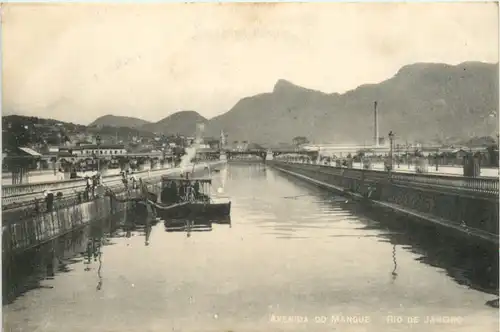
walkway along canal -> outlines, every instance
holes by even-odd
[[[218,195],[231,197],[232,211],[230,224],[206,220],[202,231],[169,232],[162,223],[141,226],[122,218],[103,219],[23,253],[15,262],[16,269],[5,282],[17,285],[18,293],[3,301],[4,329],[10,331],[245,331],[400,331],[410,328],[414,331],[496,331],[499,322],[497,309],[487,305],[498,297],[498,247],[468,244],[450,233],[442,232],[432,224],[414,223],[411,219],[362,204],[262,164],[244,165],[229,165],[214,176],[214,188],[223,188]]]

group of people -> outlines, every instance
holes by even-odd
[[[128,188],[129,180],[132,185],[133,190],[138,188],[138,183],[136,175],[133,171],[129,171],[128,169],[124,171],[121,171],[120,173],[122,177],[122,181],[127,189]]]
[[[57,170],[57,172],[54,168],[54,175],[56,175],[57,179],[57,180],[61,181],[66,180],[66,172],[64,168],[60,167]],[[75,179],[79,178],[78,174],[77,173],[77,169],[73,167],[69,170],[69,178],[71,179]]]
[[[163,189],[161,199],[163,203],[177,203],[192,199],[197,199],[201,196],[200,193],[200,185],[198,181],[190,182],[192,181],[169,181]]]
[[[99,173],[92,176],[87,176],[85,177],[86,183],[85,199],[95,198],[95,190],[98,185],[101,184],[101,176]]]

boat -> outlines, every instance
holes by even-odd
[[[214,198],[210,195],[212,179],[207,177],[191,178],[187,174],[186,177],[162,177],[162,191],[160,197],[160,202],[156,202],[149,200],[149,202],[154,208],[157,216],[161,219],[165,221],[173,219],[197,219],[201,217],[205,219],[229,217],[232,202],[219,198]]]

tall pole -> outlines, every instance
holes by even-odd
[[[439,150],[437,147],[436,151],[435,162],[435,170],[438,171],[439,167]]]
[[[99,135],[98,134],[96,138],[97,148],[97,171],[99,174],[100,170],[100,147],[101,139]]]
[[[407,139],[406,142],[406,154],[408,166],[408,169],[410,169],[411,163],[409,152],[409,144]]]
[[[378,147],[379,145],[379,136],[378,119],[378,114],[377,107],[378,103],[376,100],[374,103],[374,134],[375,146]]]
[[[392,171],[393,167],[393,139],[394,135],[392,131],[390,131],[388,135],[390,140],[390,145],[389,158],[390,166],[389,171]]]

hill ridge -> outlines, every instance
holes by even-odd
[[[487,63],[475,61],[467,61],[456,65],[437,63],[415,63],[401,67],[394,75],[378,83],[361,85],[341,94],[335,93],[327,94],[321,91],[304,88],[284,79],[278,79],[272,91],[242,98],[226,113],[210,119],[207,128],[209,135],[213,135],[222,130],[226,131],[233,140],[245,140],[258,143],[289,142],[296,136],[304,136],[317,141],[357,142],[361,144],[372,141],[373,123],[373,101],[379,101],[380,135],[391,130],[396,131],[400,137],[410,140],[446,139],[452,137],[460,137],[464,139],[475,136],[491,135],[498,131],[498,121],[485,121],[491,112],[498,109],[498,63]]]

